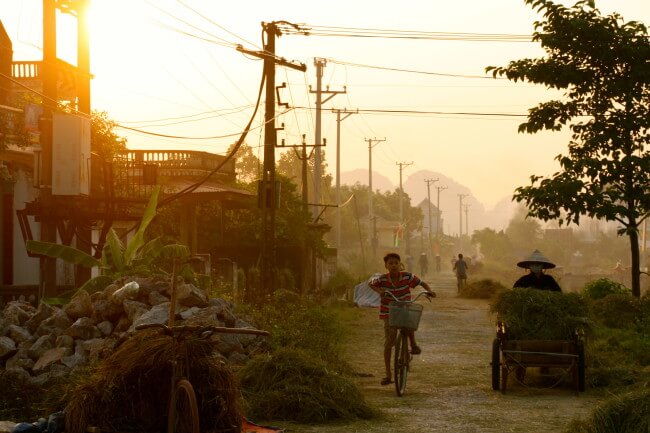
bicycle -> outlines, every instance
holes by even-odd
[[[417,330],[421,316],[423,305],[415,303],[420,296],[425,295],[429,301],[432,296],[426,291],[420,293],[413,299],[409,301],[405,301],[397,299],[390,291],[384,291],[394,299],[389,305],[389,326],[397,329],[397,334],[395,342],[394,363],[394,380],[397,396],[402,396],[405,392],[408,373],[412,356],[409,350],[409,333]]]
[[[195,433],[200,433],[199,410],[196,395],[193,385],[187,378],[188,366],[176,356],[171,361],[172,366],[171,383],[167,423],[167,433],[176,433],[180,432]],[[155,323],[139,325],[134,329],[138,331],[151,328],[160,328],[164,333],[172,338],[173,352],[177,356],[176,348],[181,338],[208,338],[214,333],[234,333],[266,336],[271,335],[266,331],[249,328],[232,328],[212,326],[170,326]]]

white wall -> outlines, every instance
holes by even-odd
[[[14,211],[14,243],[13,248],[14,272],[13,285],[39,284],[40,265],[38,258],[32,258],[27,255],[17,216]],[[38,194],[38,190],[33,187],[31,173],[27,173],[24,169],[20,169],[13,174],[16,180],[14,187],[14,210],[25,209],[25,203],[33,201]],[[34,217],[29,218],[34,239],[40,239],[40,224],[34,222]]]

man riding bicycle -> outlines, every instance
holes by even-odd
[[[389,292],[398,299],[405,301],[411,300],[411,289],[419,285],[423,287],[430,296],[435,297],[436,295],[431,289],[429,285],[413,274],[409,272],[402,271],[401,257],[396,253],[387,253],[383,259],[388,273],[384,274],[370,282],[370,288],[381,295],[381,300],[379,318],[384,320],[385,341],[384,342],[384,360],[386,372],[386,376],[382,379],[381,384],[386,385],[391,384],[391,365],[390,361],[392,348],[395,342],[397,330],[389,326],[389,305],[393,299],[390,295],[384,292]],[[415,355],[420,354],[421,350],[416,343],[414,332],[410,331],[409,336],[411,348],[411,353]]]

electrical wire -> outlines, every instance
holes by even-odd
[[[140,124],[156,122],[173,121],[180,121],[186,119],[190,119],[187,121],[192,121],[192,118],[209,114],[219,113],[218,115],[206,117],[198,120],[201,120],[214,117],[218,117],[229,114],[232,114],[232,112],[239,112],[254,106],[252,104],[242,106],[225,109],[217,109],[193,114],[184,116],[162,118],[154,119],[131,121],[122,120],[115,121],[120,124]],[[165,124],[160,125],[146,125],[149,126],[165,126]],[[228,111],[228,113],[220,113],[223,111]]]
[[[177,2],[205,20],[231,35],[247,43],[260,49],[262,48],[242,37],[232,32],[211,19],[199,12],[182,1],[181,0],[177,0]]]
[[[190,27],[213,38],[215,43],[225,44],[233,49],[238,45],[234,43],[213,34],[208,31],[201,28],[178,17],[178,16],[171,13],[157,6],[148,0],[144,0],[147,4],[165,15]],[[200,36],[194,35],[191,36],[196,36],[200,38]],[[221,42],[215,42],[219,40]]]
[[[279,26],[284,33],[292,35],[319,36],[346,37],[373,38],[405,39],[428,40],[463,41],[486,42],[523,42],[532,43],[533,35],[507,34],[470,33],[460,32],[433,32],[409,30],[381,29],[349,27],[323,26],[318,26],[302,24],[298,28],[290,26]]]
[[[242,132],[240,137],[233,147],[229,154],[225,156],[224,160],[200,180],[178,192],[167,197],[159,202],[157,207],[158,209],[176,200],[185,195],[189,194],[206,182],[226,164],[231,159],[232,159],[241,146],[245,139],[257,114],[260,104],[266,78],[266,73],[263,72],[260,84],[257,100],[255,105],[255,109],[244,131]]]
[[[469,75],[463,74],[440,73],[438,72],[422,71],[407,69],[387,67],[363,64],[356,63],[333,59],[328,58],[327,61],[332,63],[351,66],[358,67],[381,70],[410,73],[429,75],[445,77],[463,78],[484,79],[494,80],[494,78],[490,76]],[[497,77],[496,79],[507,80],[507,78],[501,77]]]
[[[359,113],[374,114],[407,114],[430,115],[446,115],[469,116],[507,117],[527,117],[527,114],[507,113],[468,112],[450,112],[436,111],[414,110],[381,109],[364,109],[358,108]],[[295,109],[310,110],[314,109],[310,107],[296,106]],[[335,110],[330,108],[321,108],[322,111],[330,111]]]
[[[147,135],[158,137],[175,139],[194,140],[206,140],[226,138],[240,135],[247,131],[215,136],[204,136],[200,137],[184,136],[179,136],[145,131],[141,129],[127,126],[126,125],[116,124],[116,128],[123,129]],[[294,107],[292,107],[276,115],[273,120],[274,120],[294,109]],[[259,129],[265,124],[263,123],[253,128],[247,127],[248,129],[253,130]],[[255,111],[257,111],[257,106]]]

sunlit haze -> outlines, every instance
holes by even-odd
[[[300,144],[302,134],[307,134],[309,144],[314,142],[314,95],[307,86],[316,87],[314,57],[329,59],[324,70],[323,86],[348,92],[334,96],[324,107],[369,110],[351,116],[341,123],[341,171],[368,169],[368,146],[365,138],[386,138],[373,149],[373,170],[389,179],[395,187],[400,183],[397,162],[414,162],[404,170],[404,179],[422,170],[440,173],[467,187],[476,199],[489,208],[512,193],[517,186],[528,184],[530,174],[548,175],[558,170],[554,157],[566,149],[567,132],[523,135],[516,132],[529,108],[556,95],[526,83],[486,79],[485,67],[543,54],[537,43],[511,41],[470,41],[464,37],[405,39],[284,35],[275,42],[278,56],[308,65],[305,73],[280,67],[276,71],[277,84],[288,83],[280,95],[293,109],[278,117],[277,125],[285,124],[277,138],[291,144]],[[92,108],[105,112],[122,125],[159,134],[189,137],[229,136],[209,139],[177,139],[158,137],[121,129],[116,132],[127,137],[130,148],[189,149],[221,153],[238,137],[251,115],[262,72],[262,62],[237,52],[234,43],[255,51],[261,49],[261,23],[282,20],[308,26],[480,34],[529,35],[534,31],[533,22],[541,18],[521,0],[463,0],[452,2],[417,0],[332,1],[321,3],[294,0],[233,2],[178,0],[94,0],[92,4],[91,31]],[[14,61],[42,58],[41,0],[1,0],[0,17],[14,44]],[[626,19],[650,23],[650,0],[603,0],[595,2],[603,13],[618,12]],[[59,57],[75,63],[75,19],[59,16]],[[325,156],[330,172],[335,169],[336,115],[323,112],[323,135],[327,140]],[[262,142],[262,109],[246,142],[257,150]]]

